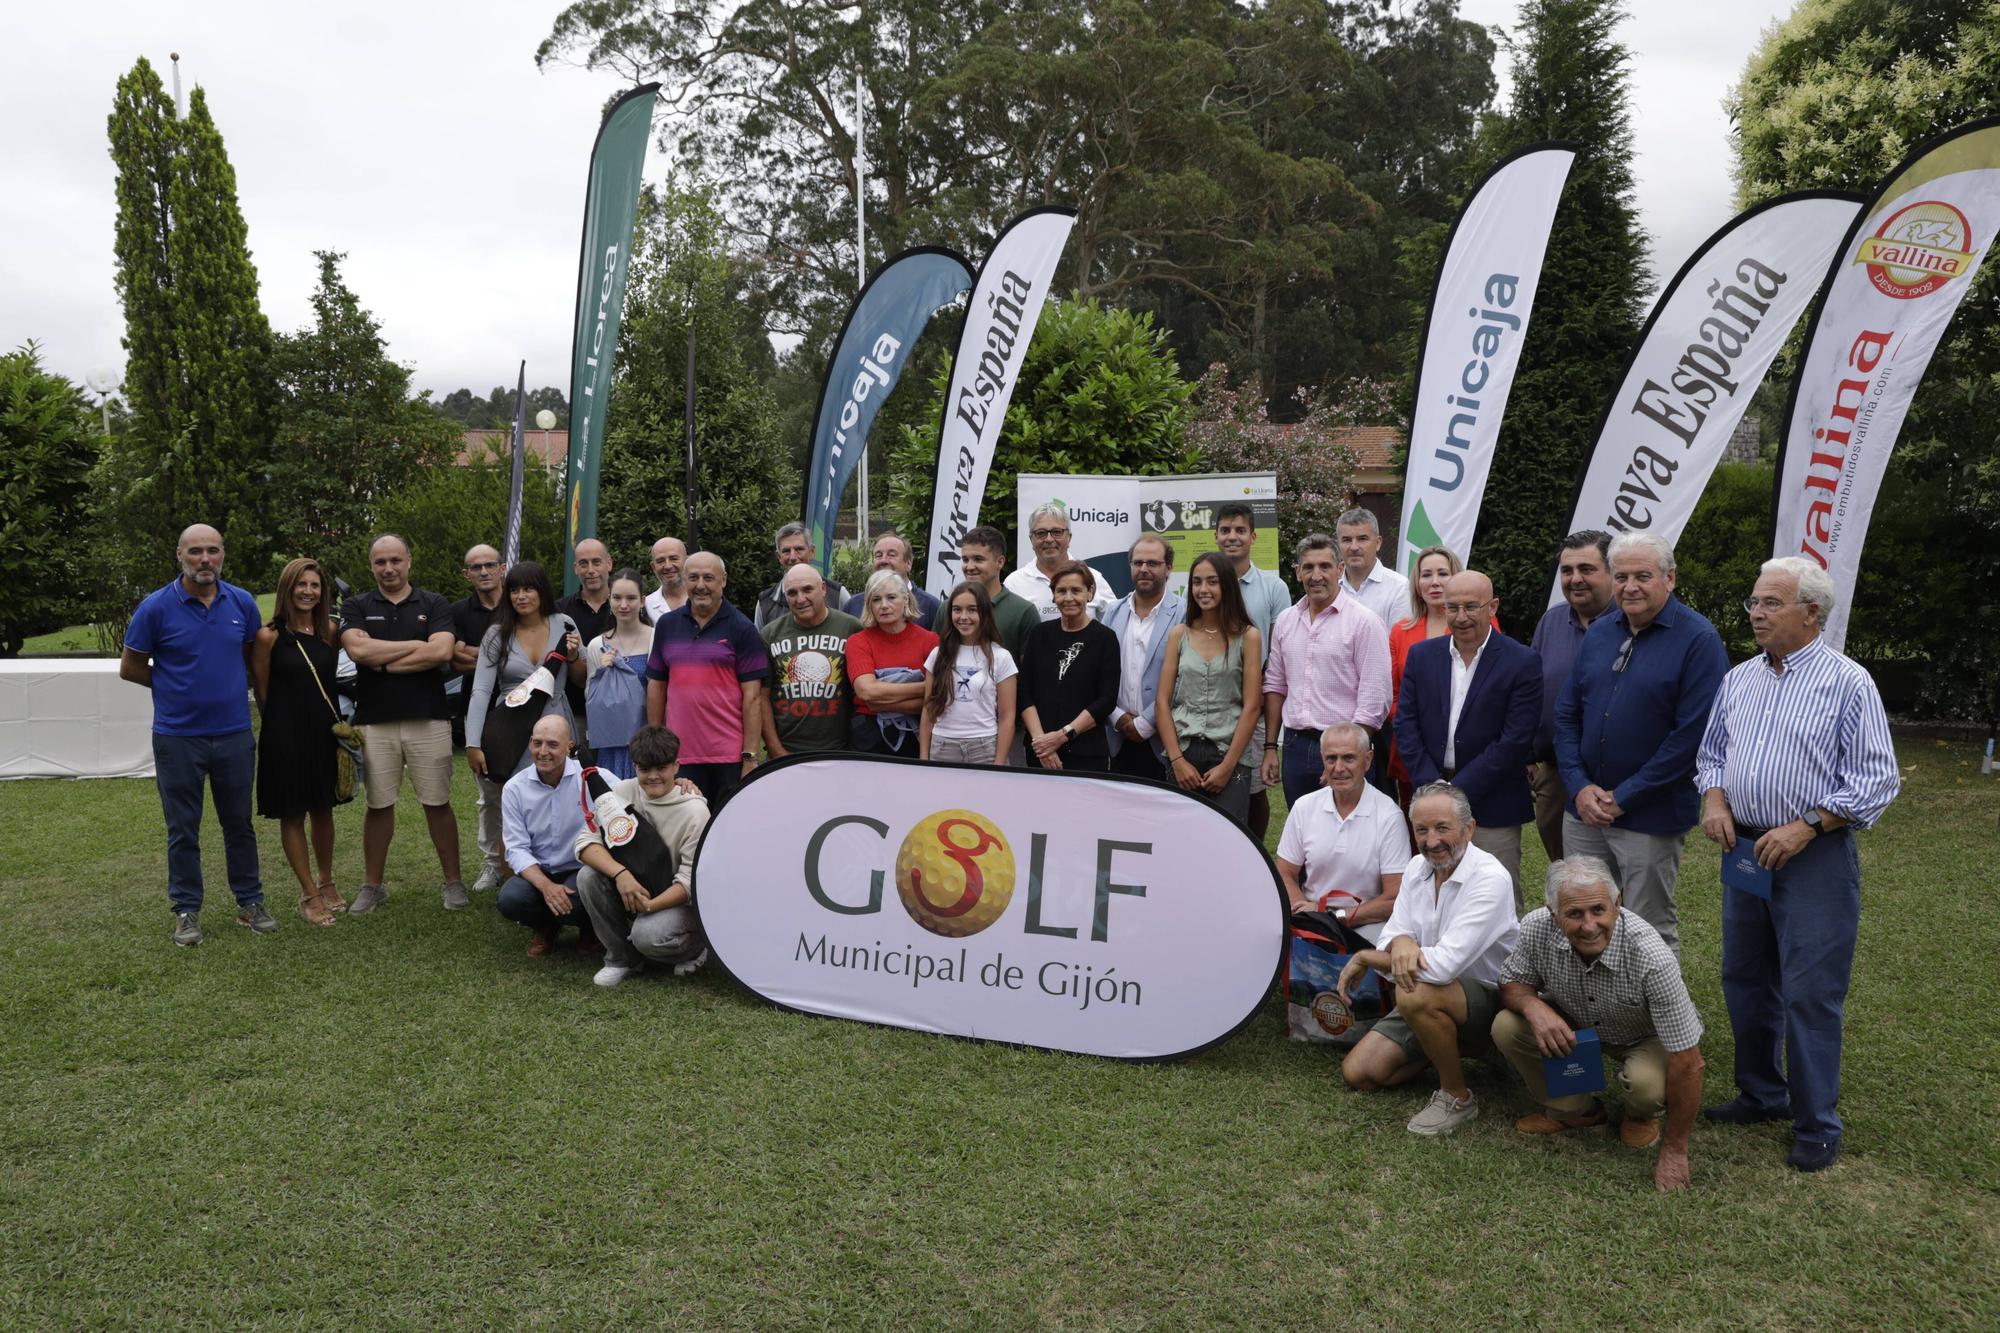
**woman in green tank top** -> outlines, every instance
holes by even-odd
[[[1217,551],[1199,557],[1189,573],[1187,620],[1172,629],[1164,651],[1156,704],[1156,723],[1173,778],[1183,789],[1207,796],[1240,823],[1246,822],[1249,798],[1248,746],[1261,704],[1261,638],[1250,621],[1232,565]]]

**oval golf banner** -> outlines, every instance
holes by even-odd
[[[1594,529],[1622,532],[1649,531],[1677,544],[1733,433],[1776,356],[1809,305],[1862,202],[1856,195],[1818,190],[1781,196],[1743,212],[1702,244],[1670,282],[1646,321],[1617,391],[1606,406],[1565,532]],[[1563,602],[1559,579],[1552,584],[1549,606]]]
[[[1518,364],[1560,194],[1576,153],[1572,144],[1550,143],[1527,147],[1501,160],[1473,190],[1448,236],[1427,316],[1415,389],[1396,567],[1413,577],[1416,552],[1429,545],[1445,545],[1470,565],[1471,548],[1496,442]]]
[[[1965,298],[2000,224],[2000,118],[1988,118],[1936,138],[1916,149],[1877,191],[1850,230],[1814,314],[1789,405],[1775,483],[1773,557],[1805,555],[1828,570],[1836,586],[1838,600],[1823,629],[1830,646],[1842,648],[1864,540],[1891,451],[1931,357],[1960,302]]]
[[[1162,1059],[1191,1054],[1234,1034],[1272,991],[1283,952],[1286,915],[1283,889],[1265,850],[1216,807],[1175,789],[1137,780],[851,755],[791,757],[760,770],[715,814],[697,854],[695,887],[711,950],[739,983],[787,1009],[917,1030],[1124,1059]]]

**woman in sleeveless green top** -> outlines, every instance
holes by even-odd
[[[1156,703],[1156,724],[1172,776],[1183,789],[1207,796],[1239,823],[1247,823],[1250,773],[1248,747],[1261,703],[1261,638],[1248,615],[1234,569],[1220,552],[1201,555],[1189,573],[1187,620],[1171,630],[1164,652]]]

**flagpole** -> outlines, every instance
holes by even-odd
[[[857,181],[856,205],[857,253],[856,262],[857,294],[866,286],[865,196],[867,163],[865,157],[864,132],[863,83],[862,74],[858,66],[855,77],[855,166]],[[858,494],[857,533],[859,541],[866,547],[870,542],[868,444],[864,437],[861,444],[858,468]]]

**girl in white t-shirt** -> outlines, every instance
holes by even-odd
[[[919,755],[922,759],[980,764],[1004,764],[1015,731],[1017,666],[1011,654],[997,643],[990,598],[982,585],[962,582],[951,591],[945,627],[938,645],[924,663],[930,678],[921,715]]]

